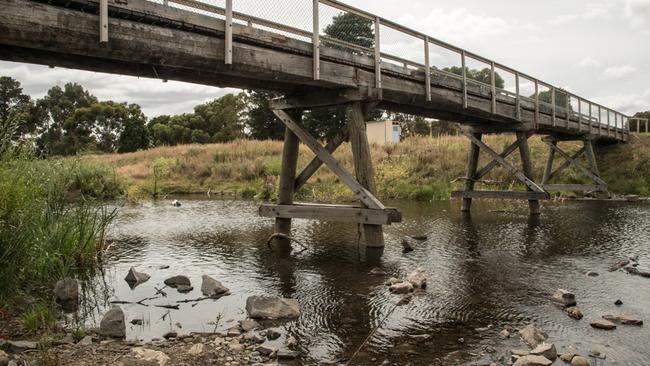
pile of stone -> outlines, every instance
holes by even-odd
[[[397,305],[399,306],[408,304],[413,299],[413,291],[422,290],[426,288],[426,275],[422,269],[418,268],[409,274],[405,281],[396,277],[392,277],[387,280],[386,284],[389,288],[389,291],[394,294],[401,295],[399,300],[397,301]]]

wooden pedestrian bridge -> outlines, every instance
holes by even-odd
[[[271,108],[286,127],[278,204],[261,206],[260,215],[276,218],[276,233],[290,235],[292,217],[362,223],[366,246],[383,246],[382,225],[400,221],[402,217],[397,210],[385,207],[374,195],[375,187],[365,126],[366,116],[375,109],[406,113],[462,123],[471,146],[464,190],[453,194],[462,199],[462,211],[469,211],[472,198],[528,199],[532,214],[539,214],[539,200],[548,199],[551,191],[564,190],[607,192],[607,184],[599,176],[593,149],[594,142],[614,143],[629,141],[628,116],[507,66],[370,13],[332,0],[281,0],[264,2],[257,0],[0,0],[0,59],[76,69],[216,86],[267,90],[282,93],[285,97],[270,102]],[[302,204],[292,202],[294,194],[324,163],[358,196],[361,206]],[[301,115],[305,109],[347,105],[347,128],[324,146],[301,125]],[[496,167],[505,168],[524,184],[526,191],[490,191],[474,190],[475,183]],[[534,179],[527,140],[534,135],[542,135],[550,150],[546,171],[541,180]],[[559,171],[571,166],[594,180],[592,185],[550,184]],[[495,133],[514,133],[517,141],[502,152],[496,152],[482,141],[482,135]],[[344,141],[350,141],[355,161],[354,174],[345,170],[332,154]],[[298,147],[301,141],[316,155],[313,161],[297,174]],[[584,147],[572,156],[558,145],[564,141],[583,141]],[[506,158],[518,149],[521,159],[520,169]],[[479,169],[478,160],[481,150],[493,160]],[[552,166],[556,154],[566,160],[554,171]],[[588,167],[576,160],[583,154],[587,157]]]

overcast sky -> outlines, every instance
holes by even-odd
[[[650,0],[549,0],[543,1],[501,0],[439,0],[435,1],[347,0],[350,4],[474,52],[600,103],[628,114],[641,110],[650,110]],[[165,114],[191,112],[193,106],[236,90],[210,87],[174,82],[163,83],[159,80],[153,80],[23,64],[0,62],[0,75],[12,76],[21,82],[26,93],[36,98],[43,96],[52,85],[73,82],[80,83],[100,99],[138,103],[149,117]],[[414,43],[401,39],[399,35],[382,31],[382,48],[402,56],[411,55],[416,62],[421,55]],[[449,58],[442,52],[432,49],[432,62],[448,67]],[[247,8],[261,0],[233,0]],[[273,0],[278,3],[299,1],[310,5],[310,0]],[[289,11],[282,11],[283,18],[293,14]]]

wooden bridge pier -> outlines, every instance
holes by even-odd
[[[593,192],[600,197],[607,197],[609,196],[607,183],[601,178],[593,148],[594,141],[591,137],[586,137],[580,140],[573,138],[563,138],[565,139],[549,136],[542,139],[549,148],[549,153],[547,162],[542,181],[542,186],[547,192],[558,191]],[[549,182],[561,172],[571,166],[592,180],[595,183],[591,185],[581,184],[549,184]],[[582,141],[583,147],[571,156],[559,147],[558,143],[564,141]],[[557,169],[553,170],[553,166],[556,154],[561,156],[565,161]],[[577,160],[584,154],[589,165],[585,167]]]
[[[271,101],[269,106],[286,127],[278,200],[277,204],[262,204],[259,210],[260,216],[276,218],[275,231],[283,237],[291,237],[291,222],[293,218],[300,218],[349,223],[356,223],[363,226],[362,235],[367,248],[384,248],[383,226],[401,221],[401,214],[397,209],[385,207],[375,196],[376,188],[365,123],[366,117],[375,105],[375,102],[365,102],[356,94],[350,94],[322,95],[317,99],[309,95],[299,98],[285,98]],[[361,206],[315,204],[311,203],[294,203],[293,196],[324,163],[339,179],[351,189],[360,201]],[[347,131],[343,131],[323,147],[303,126],[301,120],[303,109],[346,104]],[[350,140],[353,156],[355,175],[350,174],[332,155],[345,140]],[[304,143],[315,155],[314,159],[296,176],[300,141]]]
[[[476,198],[507,199],[524,199],[528,200],[531,215],[540,215],[540,200],[549,199],[549,193],[534,181],[532,165],[528,140],[532,134],[528,132],[516,132],[517,140],[506,148],[500,154],[482,141],[483,134],[471,129],[466,129],[464,133],[470,141],[470,148],[468,160],[468,167],[464,190],[452,192],[452,197],[462,198],[461,212],[470,212],[472,199]],[[526,185],[528,191],[478,191],[474,190],[475,183],[479,181],[497,166],[501,166],[515,176],[518,180]],[[522,165],[521,170],[506,160],[515,150],[519,150]],[[492,160],[479,170],[478,168],[480,150],[491,156]]]

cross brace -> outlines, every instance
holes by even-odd
[[[583,147],[578,151],[572,155],[570,155],[558,147],[558,141],[551,137],[547,137],[542,140],[549,146],[549,155],[542,183],[543,187],[548,191],[607,191],[607,183],[600,177],[593,149],[593,144],[591,140],[583,140]],[[597,185],[554,184],[547,183],[570,165],[591,179]],[[566,160],[553,172],[553,164],[556,153]],[[589,168],[584,167],[578,160],[582,155],[586,155],[589,164]]]

